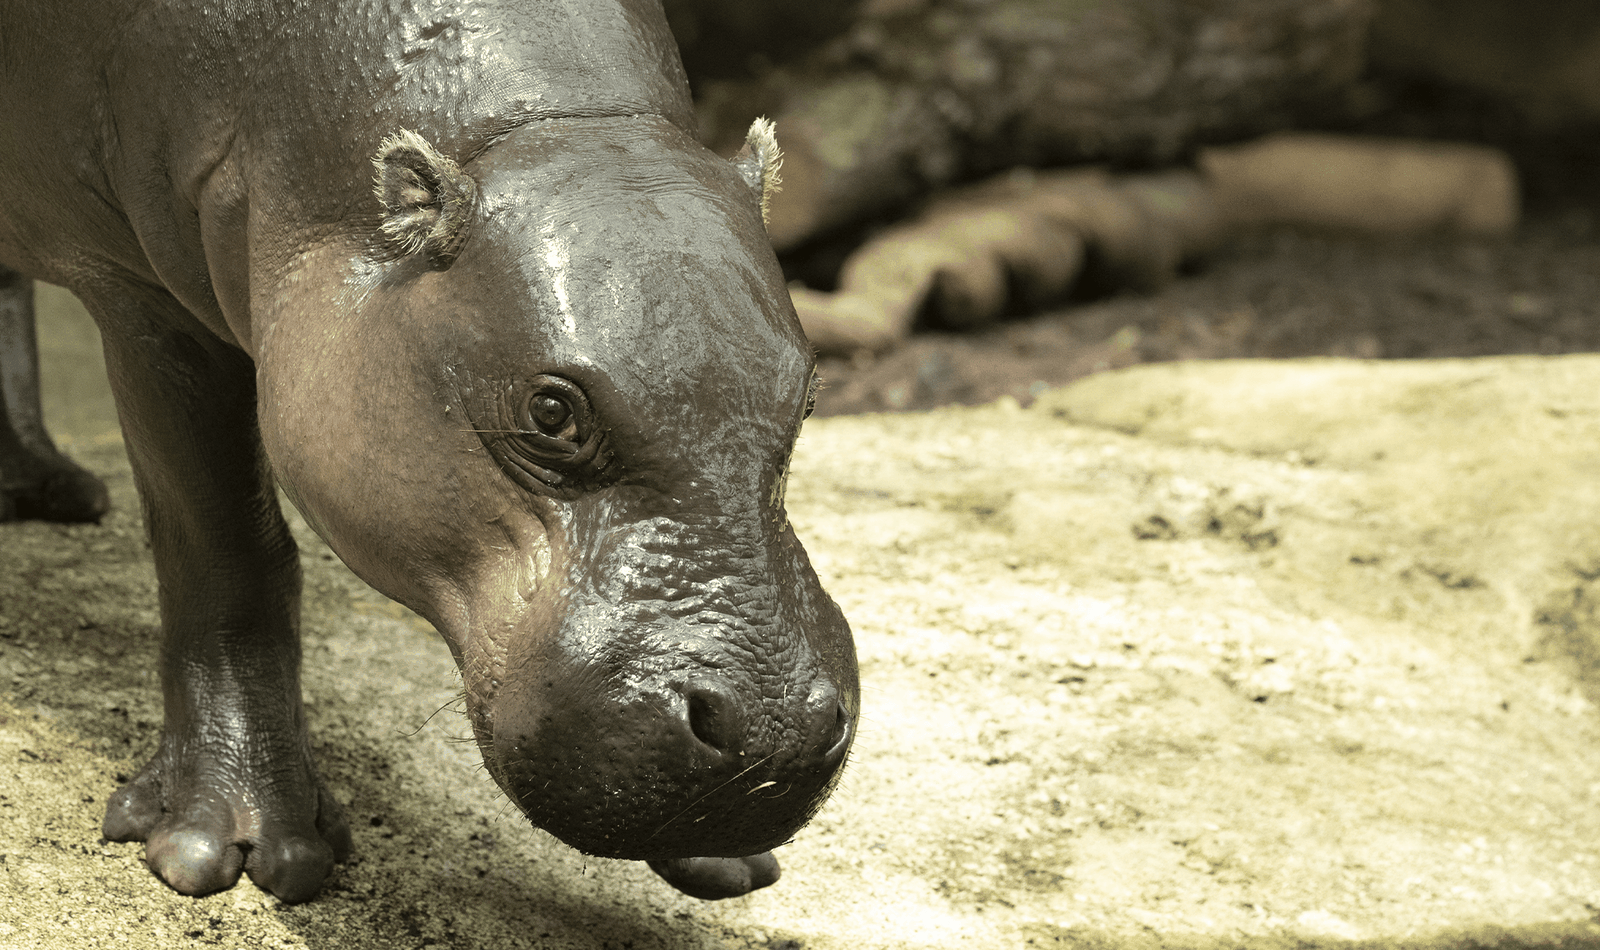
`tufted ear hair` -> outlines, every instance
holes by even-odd
[[[763,222],[767,223],[771,197],[779,190],[781,183],[779,173],[782,157],[775,135],[775,123],[764,117],[756,119],[749,128],[744,146],[732,160],[741,175],[759,198]]]
[[[419,134],[403,129],[384,139],[373,160],[376,171],[376,195],[386,211],[380,229],[385,239],[402,255],[425,253],[433,267],[443,270],[453,263],[467,237],[470,214],[476,194],[476,183],[452,160],[440,154]]]

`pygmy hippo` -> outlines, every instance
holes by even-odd
[[[697,144],[686,81],[657,0],[506,0],[282,3],[263,0],[0,0],[0,517],[96,520],[107,507],[103,486],[57,452],[39,419],[30,277],[67,286],[98,321],[160,584],[164,724],[155,757],[108,801],[106,837],[145,841],[149,866],[176,890],[197,895],[232,886],[241,871],[286,902],[310,899],[351,846],[349,828],[312,762],[298,675],[299,556],[276,501],[277,484],[356,575],[431,621],[447,640],[464,678],[468,715],[489,773],[534,823],[589,854],[644,860],[681,891],[709,899],[743,893],[777,879],[772,854],[816,811],[837,781],[858,717],[858,674],[848,624],[821,586],[784,515],[787,461],[814,392],[814,364],[762,225],[778,157],[770,126],[758,122],[740,156],[725,161]]]

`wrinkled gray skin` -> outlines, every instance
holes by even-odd
[[[161,584],[165,718],[158,754],[107,806],[106,837],[146,842],[150,867],[177,890],[197,895],[232,886],[241,870],[286,902],[310,899],[351,845],[346,821],[316,775],[299,698],[298,558],[273,493],[274,478],[356,574],[437,625],[462,668],[470,718],[491,775],[537,824],[591,854],[643,859],[680,890],[709,899],[743,893],[778,877],[771,853],[811,816],[834,785],[854,731],[859,692],[850,632],[787,525],[781,499],[788,457],[807,407],[813,364],[761,224],[762,151],[732,164],[699,147],[678,55],[655,0],[211,2],[192,0],[0,0],[0,466],[0,516],[95,520],[106,508],[103,488],[54,450],[39,420],[28,276],[64,285],[81,297],[99,324]]]

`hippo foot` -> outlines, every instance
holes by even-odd
[[[52,457],[25,455],[17,465],[0,464],[0,469],[6,476],[0,484],[0,520],[35,520],[64,523],[98,522],[109,509],[109,494],[101,480],[64,456],[51,452]]]
[[[232,887],[242,871],[259,887],[287,903],[300,903],[315,896],[336,862],[346,861],[351,849],[351,835],[341,808],[307,766],[296,781],[285,782],[280,772],[271,781],[264,775],[244,777],[236,764],[187,762],[174,768],[171,755],[159,754],[137,777],[110,796],[103,825],[104,838],[115,841],[145,841],[147,863],[156,875],[180,893],[196,897]]]
[[[704,900],[715,900],[741,896],[777,882],[781,872],[777,861],[770,851],[741,858],[696,858],[647,861],[648,866],[663,879],[685,894]]]

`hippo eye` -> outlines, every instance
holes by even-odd
[[[821,386],[821,379],[814,371],[808,385],[803,416],[802,419],[809,419],[814,411],[819,390]]]
[[[573,411],[566,401],[559,396],[545,392],[535,394],[529,401],[528,415],[535,427],[545,436],[566,441],[576,441],[577,427]]]
[[[583,390],[570,379],[549,374],[535,376],[508,393],[499,406],[499,425],[483,430],[486,445],[508,475],[531,491],[590,483],[601,476],[610,459],[604,431]]]
[[[580,491],[605,482],[610,477],[612,456],[607,430],[583,389],[574,380],[551,373],[529,377],[502,391],[494,402],[493,416],[475,428],[488,452],[511,480],[532,493]]]
[[[542,375],[531,380],[525,394],[517,422],[522,440],[542,459],[554,461],[569,459],[588,438],[590,412],[587,399],[577,385],[562,377]]]

